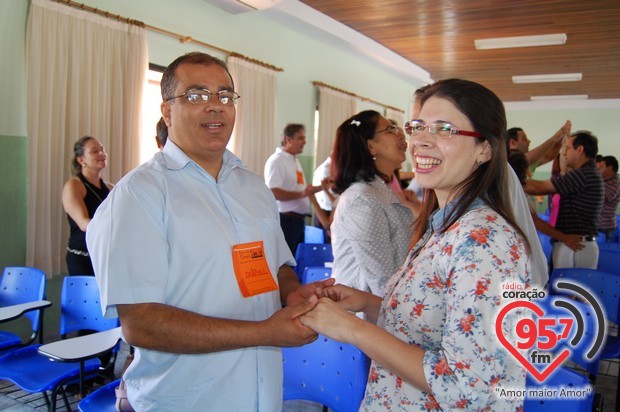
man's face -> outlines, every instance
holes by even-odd
[[[572,137],[566,140],[565,151],[564,155],[566,159],[566,166],[573,169],[579,167],[578,162],[580,158],[580,151],[582,151],[582,147],[574,148],[573,145],[574,137]]]
[[[305,130],[302,129],[297,132],[291,137],[286,137],[286,143],[285,150],[293,155],[297,155],[302,153],[306,142],[306,137]]]
[[[614,173],[612,167],[607,165],[605,161],[599,161],[601,162],[597,162],[597,166],[603,178],[606,179],[613,176]]]
[[[174,96],[178,96],[190,89],[207,89],[213,93],[209,101],[192,104],[184,96],[161,104],[162,114],[169,129],[169,138],[178,146],[193,160],[202,165],[201,161],[221,158],[230,138],[234,125],[236,113],[234,104],[223,105],[218,98],[217,93],[223,90],[234,91],[232,81],[225,69],[218,65],[181,64],[176,70],[175,75],[177,82]]]
[[[529,147],[530,141],[524,131],[517,131],[517,135],[516,146],[515,148],[523,153],[527,153],[529,151]]]

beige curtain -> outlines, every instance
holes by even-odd
[[[404,121],[404,114],[402,111],[389,108],[385,107],[385,118],[388,119],[395,120],[400,127],[403,127]]]
[[[235,84],[235,88],[241,97],[237,104],[237,114],[235,127],[229,145],[230,150],[238,156],[249,170],[263,177],[264,165],[273,150],[273,140],[275,135],[277,82],[276,76],[277,72],[271,69],[235,56],[229,56],[227,62]]]
[[[357,112],[357,98],[351,95],[339,92],[323,86],[317,86],[319,93],[319,123],[317,141],[315,142],[314,161],[314,170],[320,164],[329,156],[332,149],[336,134],[337,129],[343,121],[352,116]]]
[[[61,193],[64,182],[70,177],[70,164],[73,154],[73,143],[83,135],[92,135],[102,142],[108,153],[108,167],[104,172],[104,180],[115,182],[139,163],[139,141],[142,91],[148,64],[146,32],[143,28],[123,23],[47,0],[32,0],[27,23],[27,53],[29,165],[29,187],[27,252],[26,263],[44,270],[49,276],[65,271],[65,249],[68,237],[68,226],[61,202]]]

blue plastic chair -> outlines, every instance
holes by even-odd
[[[295,258],[297,265],[295,271],[300,280],[303,278],[303,273],[306,267],[313,266],[324,266],[325,262],[333,262],[332,245],[330,244],[316,244],[300,243],[297,248]]]
[[[116,398],[115,389],[121,384],[119,379],[99,388],[95,391],[91,393],[79,402],[78,406],[79,412],[115,412],[116,410],[115,406]]]
[[[306,284],[314,282],[319,281],[325,280],[331,277],[332,272],[331,268],[319,266],[310,266],[305,268],[302,279],[302,284]]]
[[[583,367],[590,375],[590,382],[593,383],[598,370],[600,358],[600,353],[590,360],[586,356],[595,340],[600,329],[605,330],[605,325],[598,325],[596,314],[590,305],[581,302],[573,299],[568,299],[564,297],[552,295],[552,296],[543,301],[535,301],[536,304],[545,311],[545,318],[572,318],[575,316],[566,306],[571,307],[578,310],[583,320],[583,334],[581,338],[573,347],[569,342],[567,346],[571,352],[569,359]],[[558,334],[562,333],[564,327],[557,320],[555,324],[554,332]],[[577,332],[577,327],[573,324],[572,331],[568,336],[568,341],[571,341],[575,336]],[[564,301],[565,307],[555,305],[555,301]],[[564,346],[551,349],[550,353],[564,348]],[[582,384],[588,384],[587,379]]]
[[[90,379],[97,375],[102,365],[98,357],[81,362],[56,362],[38,353],[38,348],[42,345],[32,345],[14,351],[0,358],[0,379],[9,380],[28,393],[43,393],[47,405],[49,410],[55,411],[58,392],[62,394],[67,410],[71,410],[64,388],[67,384],[79,382],[80,369],[82,365],[85,379]],[[60,333],[64,338],[68,333],[84,330],[103,331],[119,326],[118,318],[108,319],[103,317],[100,305],[99,291],[95,278],[91,276],[70,276],[63,280],[61,300],[61,310]]]
[[[620,251],[620,243],[618,242],[610,242],[608,243],[599,243],[598,245],[599,251],[605,250],[608,251]]]
[[[45,294],[46,277],[44,272],[36,268],[30,267],[6,267],[0,279],[0,307],[13,305],[35,301],[44,300]],[[32,329],[31,336],[25,341],[17,334],[5,331],[0,331],[0,352],[10,349],[31,344],[39,337],[39,343],[42,343],[42,330],[43,308],[25,313],[24,316],[30,321]]]
[[[284,400],[307,400],[317,402],[328,407],[335,412],[357,412],[364,395],[368,373],[366,363],[366,356],[355,346],[335,341],[320,334],[318,339],[312,343],[301,347],[282,349],[284,376]]]
[[[322,244],[325,243],[325,237],[323,229],[317,227],[306,225],[305,228],[304,243]]]
[[[540,243],[548,264],[551,262],[551,254],[552,248],[551,239],[548,235],[538,232],[538,236]]]
[[[599,256],[598,261],[597,270],[610,273],[619,274],[620,276],[620,250],[609,250],[603,249],[599,247]]]
[[[554,282],[558,279],[568,279],[576,281],[590,289],[599,303],[604,307],[606,319],[617,325],[620,323],[620,274],[608,273],[590,269],[572,268],[570,269],[557,269],[553,271],[551,281]],[[599,357],[601,359],[620,359],[620,337],[616,336],[608,336]],[[620,393],[620,375],[617,380],[617,389],[616,393]],[[616,404],[620,407],[620,403]]]
[[[540,383],[528,373],[526,379],[526,389],[543,389],[548,386],[555,390],[559,387],[581,389],[591,384],[592,392],[579,399],[557,397],[553,398],[526,398],[524,404],[524,412],[533,411],[593,411],[593,404],[597,404],[601,401],[594,393],[595,380],[600,359],[600,354],[589,360],[586,355],[595,339],[600,326],[604,329],[605,325],[597,325],[596,315],[591,306],[575,300],[554,296],[542,301],[534,302],[545,311],[545,318],[557,318],[574,317],[568,308],[556,306],[554,302],[563,300],[567,306],[577,309],[584,321],[582,337],[574,347],[569,343],[552,349],[551,352],[568,348],[571,352],[569,359],[586,369],[588,376],[573,371],[563,366],[554,371],[546,380]],[[573,325],[572,332],[568,337],[568,342],[571,342],[576,333],[577,327]],[[561,333],[563,327],[556,321],[554,332]]]

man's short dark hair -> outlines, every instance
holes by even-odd
[[[234,90],[234,82],[226,64],[223,60],[208,54],[200,52],[190,52],[179,57],[172,62],[164,71],[161,82],[161,92],[162,100],[165,101],[175,96],[174,95],[177,84],[177,80],[175,76],[176,69],[182,64],[191,64],[208,66],[214,64],[223,68],[230,78]]]
[[[291,138],[298,132],[302,130],[305,130],[305,126],[303,124],[293,123],[288,123],[284,128],[282,133],[281,144],[283,147],[286,143],[286,138]]]
[[[157,123],[156,126],[156,141],[159,148],[163,148],[166,143],[168,135],[168,128],[162,116]]]
[[[570,136],[573,138],[572,145],[575,150],[581,145],[584,149],[584,153],[587,158],[594,160],[598,152],[598,139],[591,132],[587,131],[577,131]]]
[[[608,155],[610,156],[603,156],[601,159],[602,162],[605,162],[606,166],[611,167],[614,173],[617,173],[619,168],[618,161],[614,156]]]
[[[507,130],[507,132],[508,141],[511,140],[518,140],[518,132],[521,131],[522,133],[523,129],[519,127],[514,127]]]
[[[508,129],[506,132],[506,140],[505,140],[508,153],[512,150],[510,146],[510,141],[515,141],[515,143],[518,139],[518,133],[519,131],[523,132],[523,129],[519,127],[515,127]]]

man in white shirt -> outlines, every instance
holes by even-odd
[[[124,374],[129,402],[137,411],[204,411],[207,404],[210,410],[280,411],[282,402],[282,361],[280,347],[304,345],[318,336],[297,319],[315,305],[308,299],[317,286],[301,286],[291,267],[295,263],[280,231],[274,197],[258,176],[246,169],[236,156],[226,149],[236,118],[235,103],[239,97],[225,63],[211,55],[195,52],[180,57],[168,66],[162,77],[162,113],[169,130],[168,139],[162,151],[124,177],[101,205],[87,229],[87,242],[100,290],[102,307],[106,316],[119,316],[125,341],[136,348],[135,358]]]
[[[330,188],[332,183],[331,174],[331,155],[326,158],[326,160],[317,167],[313,175],[313,186],[322,186],[324,190],[320,191],[315,196],[319,207],[325,212],[325,216],[329,218],[333,210],[337,195],[325,188]],[[326,243],[330,243],[329,227],[324,227],[315,213],[313,220],[314,227],[315,226],[323,229],[325,233],[325,239]],[[323,184],[327,184],[327,186],[323,186]]]
[[[294,256],[298,244],[304,242],[305,222],[305,217],[310,215],[310,201],[307,196],[322,190],[321,186],[307,185],[301,165],[296,156],[302,153],[306,142],[305,126],[301,124],[287,124],[283,130],[280,147],[268,158],[264,169],[265,183],[272,191],[277,201],[277,205],[280,215],[280,224],[287,243]]]

